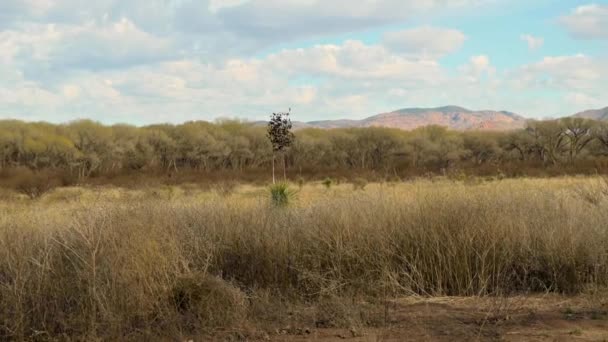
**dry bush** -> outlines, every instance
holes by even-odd
[[[593,205],[598,205],[604,200],[608,198],[608,178],[604,177],[596,179],[596,181],[590,184],[580,184],[574,189],[577,194],[583,199]]]
[[[339,300],[346,298],[369,298],[378,300],[411,294],[470,296],[551,291],[575,294],[590,286],[608,286],[608,231],[608,200],[591,205],[575,189],[592,186],[598,179],[571,178],[552,180],[507,180],[468,186],[448,181],[422,181],[403,183],[390,191],[370,184],[367,191],[357,193],[336,187],[336,196],[323,196],[324,191],[313,201],[276,210],[265,201],[235,196],[208,201],[182,197],[166,200],[149,197],[86,197],[87,201],[11,203],[9,209],[0,208],[0,340],[54,339],[59,338],[133,340],[168,338],[235,327],[264,308],[249,308],[247,295],[264,292],[291,302],[319,303],[317,316],[343,326],[372,322]],[[340,302],[342,306],[327,304],[328,298]]]
[[[357,178],[352,181],[353,189],[356,190],[364,190],[368,183],[366,179],[362,178]]]
[[[238,326],[246,316],[247,310],[247,302],[245,294],[240,290],[220,278],[204,274],[194,274],[178,279],[172,289],[170,300],[187,325],[192,332],[201,331],[201,327],[206,328],[231,327]]]
[[[22,168],[5,169],[0,172],[0,187],[4,187],[25,195],[31,199],[35,199],[40,197],[46,193],[58,187],[65,186],[70,186],[76,184],[76,178],[64,171],[47,169],[35,171],[24,167]]]
[[[31,199],[36,199],[60,185],[58,179],[52,177],[52,175],[45,171],[35,172],[25,168],[20,170],[18,174],[13,179],[13,185],[15,190],[27,196]]]

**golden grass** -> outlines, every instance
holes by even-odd
[[[602,287],[608,283],[608,184],[601,178],[572,178],[453,182],[446,180],[372,184],[354,192],[352,184],[333,185],[329,190],[321,182],[303,185],[295,201],[285,208],[271,205],[267,188],[246,185],[204,191],[191,186],[128,190],[116,188],[61,188],[35,200],[4,193],[0,200],[0,339],[50,339],[60,336],[84,339],[107,338],[134,339],[183,336],[211,329],[234,329],[261,315],[257,301],[275,297],[288,302],[332,303],[334,298],[391,298],[408,295],[449,296],[478,296],[550,291],[576,293],[588,287]]]

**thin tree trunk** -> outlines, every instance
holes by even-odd
[[[273,184],[276,184],[275,175],[275,156],[273,153],[272,162],[272,176]]]
[[[284,152],[283,154],[283,170],[284,180],[285,184],[287,182],[286,177],[286,156]]]

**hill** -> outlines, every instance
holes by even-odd
[[[457,130],[507,130],[521,128],[524,126],[526,119],[518,114],[505,111],[495,111],[489,110],[475,111],[456,106],[446,106],[435,108],[408,108],[380,114],[372,116],[362,120],[329,120],[305,122],[294,122],[295,129],[308,128],[321,128],[325,129],[336,128],[365,127],[388,127],[409,130],[428,125],[438,125]]]
[[[594,110],[589,110],[578,113],[573,116],[577,117],[598,120],[608,120],[608,107],[606,107],[606,108]]]

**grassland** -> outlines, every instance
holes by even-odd
[[[191,185],[130,190],[118,188],[59,188],[35,200],[7,191],[0,191],[0,340],[161,340],[227,338],[292,340],[320,329],[348,329],[348,337],[359,338],[364,329],[387,329],[398,315],[392,305],[400,301],[445,298],[476,298],[489,303],[475,328],[479,338],[494,338],[480,333],[510,316],[504,305],[512,298],[537,298],[542,295],[594,298],[572,309],[558,305],[564,315],[584,313],[605,321],[605,299],[601,294],[608,283],[608,183],[601,177],[454,181],[442,179],[387,183],[291,184],[298,192],[287,207],[272,205],[267,187],[219,184],[208,190]]]

